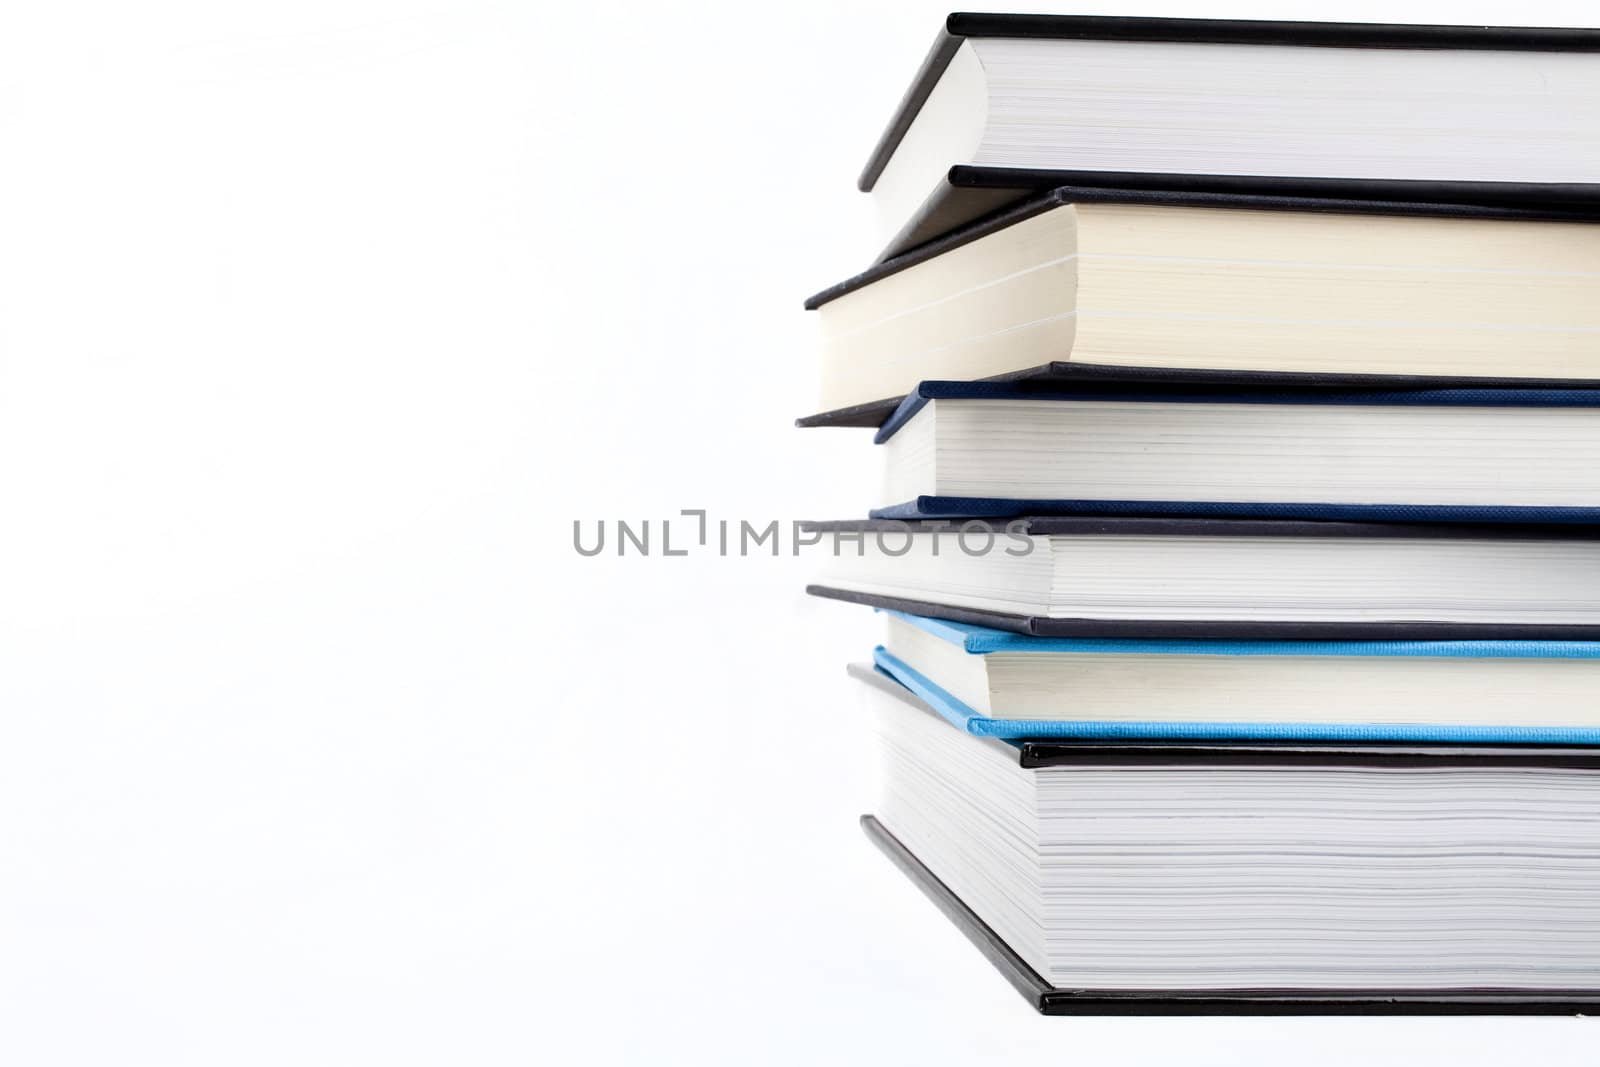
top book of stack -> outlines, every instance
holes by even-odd
[[[882,259],[900,255],[1037,192],[1063,186],[1524,207],[1594,213],[1600,202],[1600,30],[975,14],[951,15],[867,164],[858,184],[875,199],[889,242]]]

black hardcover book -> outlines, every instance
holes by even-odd
[[[1577,989],[1534,992],[1507,989],[1381,990],[1322,990],[1314,991],[1255,989],[1205,991],[1085,990],[1056,988],[1043,978],[874,816],[863,813],[859,822],[870,841],[912,881],[1040,1014],[1054,1016],[1327,1015],[1593,1015],[1600,1009],[1600,990]]]
[[[806,592],[820,597],[1041,637],[1329,641],[1600,640],[1600,529],[1592,526],[1478,525],[1091,516],[1035,516],[1010,521],[945,521],[855,520],[805,523],[825,561],[822,573]]]
[[[916,697],[866,666],[850,666],[874,708],[885,754],[884,817],[862,816],[863,830],[1040,1012],[1049,1015],[1590,1014],[1600,1007],[1600,970],[1585,928],[1582,882],[1592,881],[1593,839],[1561,830],[1564,820],[1592,821],[1580,796],[1600,787],[1600,748],[1576,746],[1153,742],[1009,742],[960,736]],[[995,841],[998,826],[1026,827],[1037,819],[1037,837]],[[1044,914],[1028,918],[1032,894],[1045,902]],[[1042,922],[1049,938],[1028,933]]]
[[[799,426],[879,426],[918,382],[929,379],[998,381],[1039,390],[1105,382],[1346,388],[1577,387],[1600,382],[1600,205],[1518,207],[1072,186],[1054,188],[864,271],[805,300],[822,327],[820,413],[796,420]]]
[[[1592,121],[1600,86],[1596,73],[1600,30],[954,13],[949,16],[857,182],[877,199],[892,239],[883,258],[911,249],[1036,191],[1062,185],[1488,204],[1594,203],[1600,196],[1600,131]]]

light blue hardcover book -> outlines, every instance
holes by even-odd
[[[1555,641],[1345,642],[1154,640],[1040,638],[897,612],[885,612],[889,638],[875,652],[875,664],[969,734],[999,738],[1302,740],[1519,744],[1600,744],[1600,642]]]

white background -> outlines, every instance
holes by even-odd
[[[866,506],[873,457],[861,432],[792,430],[815,390],[804,296],[866,265],[878,243],[853,177],[948,10],[934,3],[552,5],[445,0],[82,3],[40,0],[0,6],[0,1063],[104,1065],[965,1062],[1593,1063],[1594,1031],[1575,1019],[1040,1019],[860,835],[853,820],[870,802],[865,741],[841,669],[875,640],[868,613],[802,597],[808,560],[578,557],[572,520],[656,519],[701,506],[717,518],[849,517]],[[1591,3],[1078,4],[1076,12],[1584,25]]]

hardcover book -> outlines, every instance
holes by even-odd
[[[1600,377],[1600,206],[1586,216],[1542,210],[1314,200],[1277,197],[1070,188],[1057,190],[857,276],[809,299],[822,334],[820,410],[833,415],[806,423],[839,423],[845,412],[874,406],[881,423],[885,401],[909,393],[920,380],[1087,376],[1252,383],[1293,381],[1321,385],[1578,384]]]
[[[823,571],[807,591],[813,595],[1037,636],[1301,640],[1600,640],[1600,526],[1552,526],[1350,523],[1279,520],[1049,516],[1011,520],[920,521],[866,520],[804,524],[822,549]]]
[[[1587,904],[1600,893],[1600,750],[1553,747],[1092,743],[1027,746],[965,736],[881,679],[856,686],[878,725],[884,782],[876,816],[862,818],[867,833],[1042,1013],[1053,1014],[1592,1013],[1600,1003],[1600,937]]]
[[[1595,203],[1600,194],[1600,30],[980,14],[951,14],[876,147],[858,182],[876,201],[891,257],[1037,191],[1067,185],[1395,200],[1514,204]]]
[[[1189,639],[1041,638],[891,611],[886,613],[886,642],[875,651],[875,663],[967,734],[1004,738],[1176,738],[1600,744],[1600,707],[1592,697],[1600,685],[1600,641],[1237,641]]]
[[[924,382],[879,430],[886,478],[874,518],[994,517],[1036,514],[1170,514],[1342,520],[1592,524],[1600,521],[1600,390],[1443,390],[1421,391],[1086,387],[1045,392],[1004,383]]]

